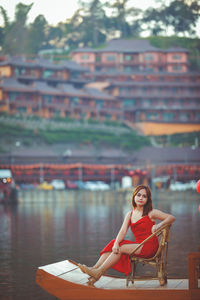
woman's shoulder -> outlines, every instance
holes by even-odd
[[[155,219],[159,211],[158,209],[151,209],[153,210],[149,211],[148,215],[150,219],[153,219],[151,220]]]
[[[152,210],[148,212],[148,214],[149,216],[154,214],[154,213],[158,210],[153,208]]]
[[[152,216],[158,213],[160,211],[158,209],[154,209],[154,208],[150,211],[149,211],[148,215],[151,216]]]
[[[131,221],[132,211],[128,211],[126,214],[124,221],[125,223],[126,221],[126,224],[130,225],[131,223]]]
[[[127,219],[130,220],[132,215],[132,211],[128,211],[125,216],[126,221]]]
[[[152,209],[148,214],[151,219],[154,219],[159,218],[163,216],[164,216],[168,215],[162,211],[158,209]]]
[[[126,217],[131,217],[133,211],[131,211],[133,210],[129,211],[126,213]]]

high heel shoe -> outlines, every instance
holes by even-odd
[[[83,273],[86,273],[85,267],[87,266],[83,264],[78,264],[78,266]]]
[[[91,286],[94,286],[94,283],[99,279],[97,279],[93,277],[89,277],[88,280],[87,284]]]
[[[87,267],[86,265],[82,264],[78,264],[78,266],[83,273],[87,273],[86,268],[92,270],[97,268],[95,267]]]
[[[90,285],[94,285],[95,282],[99,280],[102,275],[104,274],[104,270],[98,270],[98,268],[90,268],[84,265],[84,269],[85,273],[87,273],[90,277],[88,279],[88,284]]]

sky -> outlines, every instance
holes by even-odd
[[[28,15],[29,16],[28,23],[32,22],[36,17],[40,14],[44,15],[47,21],[51,25],[56,25],[60,22],[64,22],[68,18],[72,17],[73,13],[77,10],[78,6],[78,0],[20,0],[22,1],[16,0],[0,0],[0,4],[7,12],[10,20],[14,20],[14,16],[15,6],[20,2],[27,5],[34,3],[34,4],[30,11]],[[138,8],[145,9],[151,6],[156,7],[156,0],[130,0],[130,5]],[[2,17],[0,17],[0,25],[2,25]],[[168,0],[164,1],[168,3]]]

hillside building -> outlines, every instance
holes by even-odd
[[[89,48],[76,49],[71,55],[73,60],[85,67],[90,68],[89,78],[93,83],[88,85],[104,90],[119,100],[124,122],[133,128],[138,130],[147,135],[158,135],[197,131],[200,131],[200,73],[190,72],[188,60],[188,50],[181,48],[171,48],[163,50],[152,46],[148,40],[126,40],[116,39],[110,41],[105,48],[97,50]]]
[[[171,48],[164,50],[151,46],[148,40],[123,40],[117,39],[109,42],[107,46],[99,50],[88,48],[77,49],[71,53],[72,61],[66,61],[58,64],[40,58],[33,60],[12,57],[0,62],[0,113],[34,115],[46,118],[53,118],[57,117],[83,119],[93,119],[103,122],[107,120],[122,122],[146,135],[162,135],[187,132],[200,131],[200,73],[189,72],[188,55],[188,50],[181,48]]]
[[[166,50],[154,47],[150,44],[148,40],[137,39],[133,40],[113,39],[103,48],[98,50],[90,48],[82,48],[74,50],[71,54],[72,59],[76,62],[90,69],[91,72],[98,71],[107,72],[107,73],[119,71],[128,72],[146,71],[161,72],[180,72],[180,73],[188,71],[188,50],[181,48],[170,48]]]
[[[0,63],[0,72],[1,76],[0,87],[0,112],[6,112],[10,114],[15,114],[34,115],[46,118],[63,117],[63,118],[70,117],[78,119],[97,118],[103,121],[111,117],[118,120],[122,114],[120,109],[119,102],[115,97],[93,88],[85,87],[85,84],[89,82],[83,75],[87,70],[74,62],[68,61],[62,64],[57,64],[44,60],[29,61],[21,58],[11,58]]]

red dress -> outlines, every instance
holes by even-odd
[[[136,242],[132,241],[126,240],[121,241],[119,245],[127,244],[140,243],[153,233],[151,231],[153,225],[156,223],[150,219],[148,215],[147,215],[136,221],[138,222],[132,223],[130,222],[129,226],[131,226],[131,229],[135,237]],[[147,258],[153,257],[155,254],[157,250],[159,245],[157,236],[154,236],[141,247],[141,251],[139,254],[135,254],[135,256]],[[129,259],[129,255],[125,254],[122,254],[120,259],[112,268],[127,275],[131,272],[131,268]],[[114,238],[100,253],[101,255],[106,252],[112,252],[113,245],[114,245],[115,240]]]

